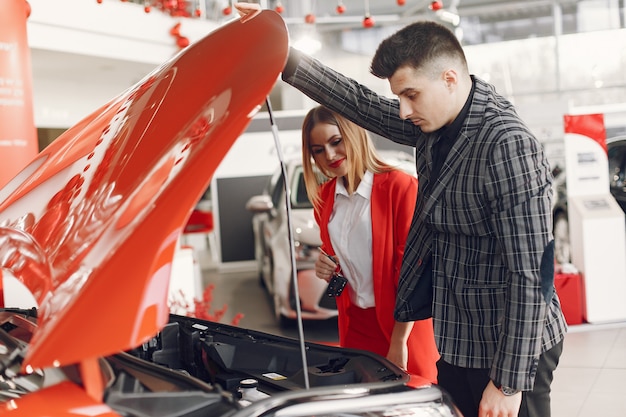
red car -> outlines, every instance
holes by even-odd
[[[7,291],[0,321],[0,415],[25,416],[292,416],[399,415],[457,416],[448,396],[436,387],[415,380],[383,358],[364,352],[317,345],[169,313],[167,298],[174,251],[186,221],[225,154],[268,95],[286,60],[288,39],[283,20],[269,10],[248,22],[232,21],[191,46],[64,133],[0,191],[0,265],[4,282],[15,281],[31,291],[36,309],[14,309]]]

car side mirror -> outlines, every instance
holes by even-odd
[[[274,207],[270,196],[266,195],[258,195],[250,197],[246,204],[246,210],[250,211],[254,213],[261,213],[270,212]]]

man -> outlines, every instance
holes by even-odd
[[[283,80],[302,91],[311,98],[371,131],[399,143],[415,147],[419,188],[416,208],[406,245],[395,313],[397,321],[423,320],[432,313],[435,337],[441,358],[438,364],[438,383],[451,394],[464,416],[529,416],[546,417],[550,415],[550,383],[561,353],[566,326],[553,283],[552,182],[549,164],[538,141],[519,117],[512,105],[490,85],[470,74],[462,47],[450,30],[436,22],[420,21],[407,26],[383,41],[379,46],[371,64],[371,73],[388,80],[397,100],[386,98],[293,49],[282,75]]]

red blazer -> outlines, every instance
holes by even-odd
[[[378,322],[386,337],[388,347],[395,322],[394,311],[399,277],[406,239],[413,215],[417,193],[417,179],[402,171],[393,171],[374,175],[371,199],[372,234],[372,264],[373,284]],[[408,341],[409,353],[408,372],[420,376],[436,383],[436,362],[439,358],[434,339],[432,319],[416,321]],[[320,231],[323,248],[328,254],[335,255],[330,239],[328,228],[329,220],[334,207],[336,178],[322,185],[320,191],[322,205],[315,212],[315,218],[320,227]],[[345,312],[350,304],[349,296],[347,291],[337,298],[339,336],[342,346],[343,337],[349,325],[349,319]]]

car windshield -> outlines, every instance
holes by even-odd
[[[312,204],[309,199],[306,190],[303,170],[301,166],[298,166],[295,171],[293,187],[291,197],[292,195],[292,207],[295,209],[300,209],[313,208]]]
[[[303,168],[300,165],[295,168],[294,179],[292,185],[291,203],[293,209],[311,209],[314,207],[308,197],[305,184]],[[328,179],[314,166],[314,171],[320,184],[326,181]]]

